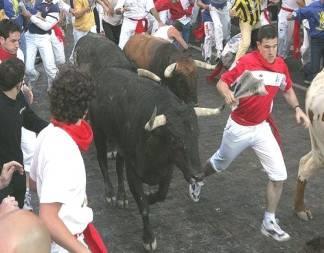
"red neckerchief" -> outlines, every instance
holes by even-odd
[[[64,122],[61,122],[55,119],[52,119],[51,122],[54,126],[58,127],[66,131],[76,143],[81,151],[87,151],[93,139],[93,134],[91,126],[84,120],[81,120],[81,122],[79,125],[75,124],[68,124]]]
[[[16,57],[16,54],[12,54],[7,51],[3,48],[0,47],[0,63],[12,58]]]

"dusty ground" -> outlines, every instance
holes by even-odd
[[[295,124],[293,112],[285,103],[279,94],[274,107],[274,115],[282,134],[285,160],[288,171],[288,177],[277,214],[283,227],[293,237],[290,241],[283,243],[278,243],[260,234],[260,227],[265,206],[265,189],[267,178],[254,153],[249,150],[241,154],[226,172],[208,178],[202,192],[201,201],[195,204],[189,199],[187,185],[179,171],[175,171],[167,199],[164,203],[157,204],[151,207],[151,222],[156,235],[158,246],[158,253],[266,253],[295,253],[300,251],[305,242],[324,233],[324,214],[323,195],[324,189],[322,172],[312,179],[307,188],[306,200],[313,212],[314,220],[306,222],[297,219],[293,212],[293,199],[299,159],[309,150],[310,144],[307,130]],[[84,155],[87,170],[88,196],[95,215],[95,222],[102,234],[112,253],[132,253],[143,252],[142,242],[142,222],[136,205],[128,190],[129,206],[126,210],[109,206],[105,201],[103,182],[97,161],[94,146],[89,153]],[[229,113],[228,109],[220,116],[200,119],[200,152],[202,164],[216,150],[221,141],[222,131]],[[199,70],[199,103],[203,106],[218,106],[222,104],[222,100],[214,88],[206,83],[205,77],[208,72]],[[42,116],[48,119],[48,102],[44,73],[34,88],[35,98],[34,109]],[[290,60],[292,75],[295,82],[302,83],[299,65]],[[302,105],[305,97],[305,91],[296,90]],[[192,49],[193,57],[199,59],[200,53]],[[115,171],[111,170],[110,174],[115,179]],[[67,52],[71,52],[71,46],[67,46]],[[67,44],[72,39],[69,33]],[[42,69],[41,65],[37,67]]]

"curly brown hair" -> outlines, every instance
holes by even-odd
[[[92,80],[88,74],[83,72],[75,66],[71,65],[63,65],[60,69],[55,79],[54,79],[52,87],[49,93],[50,103],[50,111],[52,115],[56,120],[67,123],[74,124],[85,115],[89,106],[90,101],[94,98],[95,94],[95,88]]]

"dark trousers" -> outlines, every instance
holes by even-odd
[[[311,38],[310,47],[311,54],[311,58],[309,63],[305,65],[305,79],[309,81],[312,81],[313,79],[321,69],[321,59],[324,59],[324,38]]]
[[[7,187],[0,190],[0,204],[5,197],[9,196],[7,195],[14,196],[17,202],[18,202],[19,208],[22,208],[24,204],[24,200],[26,189],[26,175],[21,175],[16,172],[15,172],[10,183]]]
[[[121,29],[121,25],[117,25],[115,26],[108,23],[103,20],[102,19],[102,24],[105,34],[106,37],[114,42],[118,45],[119,43],[120,33]]]

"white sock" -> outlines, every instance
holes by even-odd
[[[275,213],[271,213],[267,211],[265,211],[264,217],[264,221],[267,222],[267,223],[271,221],[275,221]]]

